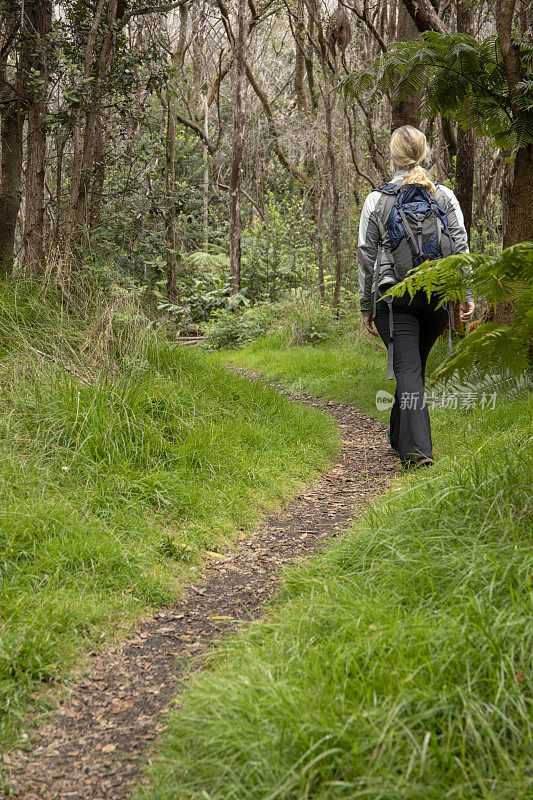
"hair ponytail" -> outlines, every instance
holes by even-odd
[[[436,188],[425,169],[418,164],[416,164],[404,175],[403,184],[411,184],[413,183],[418,184],[425,188],[432,194],[436,194]]]
[[[419,164],[426,158],[428,150],[426,137],[422,131],[410,125],[405,125],[396,129],[391,136],[390,149],[393,164],[396,169],[406,170],[406,174],[402,183],[416,183],[421,185],[433,194],[437,193],[436,188],[425,169]]]

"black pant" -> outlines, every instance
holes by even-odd
[[[425,370],[428,355],[435,342],[448,325],[448,313],[445,307],[435,309],[439,299],[433,295],[429,301],[424,291],[420,290],[411,299],[407,293],[401,297],[394,297],[392,301],[394,328],[393,353],[393,368],[397,383],[390,419],[390,434],[392,446],[397,449],[403,462],[411,463],[422,457],[432,458],[432,446],[429,413],[424,396]],[[378,299],[374,324],[385,345],[389,344],[389,310],[386,302]]]

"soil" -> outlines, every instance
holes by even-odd
[[[209,558],[203,577],[174,607],[162,610],[141,625],[134,636],[97,656],[84,680],[71,684],[65,697],[49,721],[33,734],[27,749],[4,757],[11,793],[7,796],[27,800],[118,800],[129,797],[134,786],[143,780],[142,770],[151,754],[153,740],[165,727],[165,714],[181,690],[178,681],[197,671],[215,643],[234,628],[260,616],[262,606],[277,590],[284,566],[317,553],[349,527],[386,487],[399,468],[399,460],[387,443],[382,425],[349,405],[318,400],[306,394],[293,394],[279,386],[275,387],[294,400],[322,409],[336,420],[342,435],[342,450],[338,461],[320,479],[300,492],[282,510],[266,519],[258,530],[243,537],[232,550]],[[257,374],[238,370],[251,379],[262,379]]]

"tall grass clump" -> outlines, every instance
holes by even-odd
[[[137,795],[148,800],[203,798],[210,800],[334,800],[364,798],[375,800],[442,800],[446,798],[506,800],[524,799],[533,793],[533,660],[531,488],[533,484],[531,449],[532,401],[524,384],[511,393],[500,391],[495,407],[435,411],[433,417],[438,463],[430,470],[405,478],[343,538],[318,559],[290,569],[282,592],[263,621],[254,623],[222,646],[205,674],[188,683],[181,709],[172,714],[163,745],[150,772],[150,784]]]
[[[98,293],[67,303],[53,287],[0,283],[0,371],[3,389],[0,401],[0,742],[7,747],[24,730],[26,710],[41,687],[59,682],[82,655],[130,625],[132,619],[153,607],[172,602],[201,561],[203,551],[229,543],[237,531],[256,523],[259,514],[286,497],[327,463],[337,449],[338,436],[333,424],[316,411],[295,405],[261,384],[253,384],[226,370],[214,356],[173,346],[147,327],[136,300],[123,291]]]

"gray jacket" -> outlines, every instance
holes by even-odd
[[[381,216],[384,196],[380,191],[373,191],[366,198],[361,214],[359,229],[358,254],[358,267],[360,302],[361,313],[365,316],[370,316],[372,307],[372,285],[379,242],[384,239],[384,221]],[[447,215],[449,231],[453,240],[455,253],[469,253],[467,234],[464,225],[463,215],[456,197],[453,191],[442,185],[438,185],[436,199]],[[405,175],[403,171],[395,174],[391,182],[401,184]],[[467,287],[466,294],[466,300],[473,300],[472,292]],[[469,269],[464,269],[462,274],[468,274]],[[388,243],[383,241],[385,249]]]

